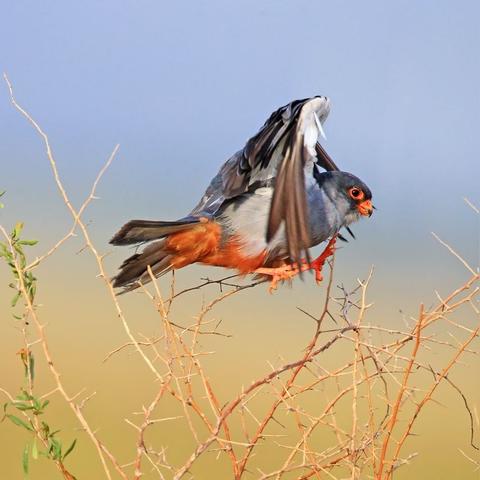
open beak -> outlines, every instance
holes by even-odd
[[[357,208],[359,212],[362,216],[366,216],[370,217],[372,215],[373,211],[375,208],[372,204],[371,200],[366,200],[362,202],[360,202],[357,206]]]

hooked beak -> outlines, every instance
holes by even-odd
[[[366,216],[370,217],[372,215],[373,211],[375,208],[372,204],[371,200],[366,200],[362,202],[360,202],[357,206],[357,208],[359,212],[362,216]]]

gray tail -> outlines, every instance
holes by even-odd
[[[109,242],[114,245],[127,245],[145,242],[162,238],[173,233],[189,229],[194,225],[202,222],[205,219],[196,217],[186,217],[177,221],[161,221],[139,220],[132,220],[125,224],[121,228],[113,237]]]
[[[171,262],[172,258],[169,252],[165,250],[165,242],[163,238],[175,233],[190,229],[194,225],[204,222],[203,218],[187,217],[180,220],[168,222],[162,221],[132,220],[125,224],[114,236],[109,242],[114,245],[128,245],[156,240],[160,240],[148,245],[144,250],[129,257],[121,264],[119,273],[112,279],[114,287],[124,287],[123,293],[136,289],[141,284],[147,283],[152,280],[147,268],[150,267],[155,277],[165,274],[172,269]]]
[[[120,267],[119,273],[112,279],[114,288],[124,287],[122,294],[140,287],[140,283],[145,284],[152,281],[148,269],[149,265],[155,277],[165,274],[172,269],[171,262],[171,255],[165,251],[165,240],[160,240],[149,245],[140,253],[136,253],[125,260]]]

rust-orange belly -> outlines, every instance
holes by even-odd
[[[266,257],[265,251],[258,255],[251,257],[245,256],[242,252],[242,243],[240,238],[233,236],[226,240],[222,238],[221,226],[213,222],[207,222],[195,226],[188,230],[170,235],[166,240],[165,250],[173,257],[171,263],[173,268],[177,269],[196,262],[211,265],[235,269],[244,274],[251,272],[263,265]]]

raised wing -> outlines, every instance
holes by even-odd
[[[322,125],[330,112],[330,103],[327,97],[318,96],[311,98],[294,101],[273,112],[258,133],[249,140],[243,150],[239,151],[223,165],[219,173],[213,180],[202,200],[192,214],[201,209],[209,211],[216,210],[224,201],[242,194],[255,186],[274,185],[274,190],[266,235],[267,241],[271,240],[284,222],[290,259],[298,262],[303,251],[308,256],[308,248],[310,241],[307,201],[305,185],[305,171],[316,168],[314,163],[326,170],[338,170],[337,166],[317,141],[322,131]]]

